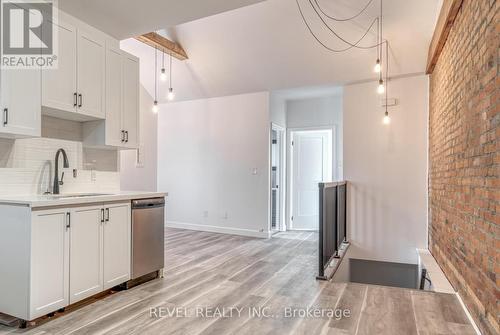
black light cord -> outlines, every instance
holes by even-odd
[[[321,14],[314,5],[313,0],[308,0],[311,6],[318,17],[326,28],[339,39],[343,42],[347,44],[352,48],[366,49],[370,49],[374,48],[379,45],[379,44],[378,40],[375,45],[367,46],[360,46],[359,44],[366,36],[373,26],[374,23],[379,21],[376,17],[367,29],[361,38],[354,43],[352,43],[338,34],[338,33],[334,31],[324,19]]]
[[[170,52],[170,85],[169,85],[170,87],[168,88],[172,89],[172,55]]]
[[[154,73],[155,73],[154,77],[155,83],[154,88],[155,86],[155,103],[157,100],[157,54],[158,50],[156,46],[155,49],[155,69]]]
[[[348,18],[337,18],[330,15],[326,13],[326,12],[321,6],[319,2],[319,0],[314,0],[314,1],[323,15],[324,15],[328,18],[335,21],[342,22],[349,21],[354,19],[361,15],[369,6],[373,1],[374,0],[369,0],[366,5],[362,8],[360,12],[353,16]]]
[[[165,53],[164,49],[162,49],[162,68],[164,71],[165,67],[165,63],[164,59]]]
[[[388,55],[389,43],[387,40],[385,46],[386,57],[385,72],[386,72],[385,89],[385,99],[386,115],[388,115],[388,96],[389,72],[389,59]]]
[[[358,45],[366,36],[375,22],[378,22],[378,18],[375,18],[373,22],[365,32],[361,38],[354,44],[350,43],[348,47],[341,49],[335,49],[328,46],[319,39],[313,31],[311,27],[307,21],[303,12],[302,8],[299,3],[299,0],[295,0],[302,19],[307,28],[316,41],[326,49],[330,51],[339,53],[347,51],[355,47],[365,49],[369,49],[374,48],[383,44],[385,42],[378,43],[375,45],[363,47],[359,47]],[[340,38],[337,34],[330,29],[336,36]]]

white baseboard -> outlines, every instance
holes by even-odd
[[[247,229],[236,228],[220,227],[221,226],[204,225],[188,223],[173,221],[167,221],[166,224],[167,227],[182,229],[201,231],[218,233],[236,235],[251,237],[264,238],[270,238],[273,232],[267,231],[259,231]]]

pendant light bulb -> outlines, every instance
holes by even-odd
[[[167,93],[167,98],[170,102],[171,101],[175,99],[175,94],[173,90],[173,88],[169,88],[168,95]]]
[[[161,70],[160,79],[161,81],[165,81],[167,80],[167,76],[165,68],[162,68]]]
[[[374,71],[375,73],[379,73],[381,72],[381,68],[380,59],[377,59],[376,64],[374,67]]]
[[[390,117],[387,111],[386,110],[383,120],[383,124],[385,125],[389,125],[391,121]]]
[[[379,81],[378,89],[377,90],[378,94],[383,94],[385,93],[385,89],[384,82],[381,78]]]
[[[155,100],[153,104],[152,110],[154,113],[158,113],[159,108],[158,106],[158,102]]]

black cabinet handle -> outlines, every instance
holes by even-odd
[[[128,143],[129,139],[128,131],[125,131],[125,133],[126,137],[125,142]]]
[[[72,213],[68,212],[66,214],[66,229],[69,229],[71,226],[71,214]]]
[[[123,130],[121,130],[121,141],[122,143],[125,142],[125,131]]]
[[[104,208],[102,208],[101,211],[101,223],[104,223],[105,222],[104,213]]]
[[[74,98],[74,107],[77,107],[77,103],[78,105],[77,100],[77,93],[75,92],[73,96]]]
[[[109,208],[106,208],[106,217],[105,221],[108,222],[109,222],[110,218],[110,212]]]
[[[83,98],[82,94],[80,94],[78,95],[79,99],[78,107],[79,107],[81,108],[83,104]]]
[[[4,108],[4,120],[3,124],[5,127],[8,123],[8,108]]]

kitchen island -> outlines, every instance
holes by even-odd
[[[128,281],[131,277],[131,200],[166,197],[167,193],[151,192],[119,192],[111,194],[94,193],[78,194],[7,196],[0,197],[0,313],[11,315],[25,321],[30,321],[58,310]]]

